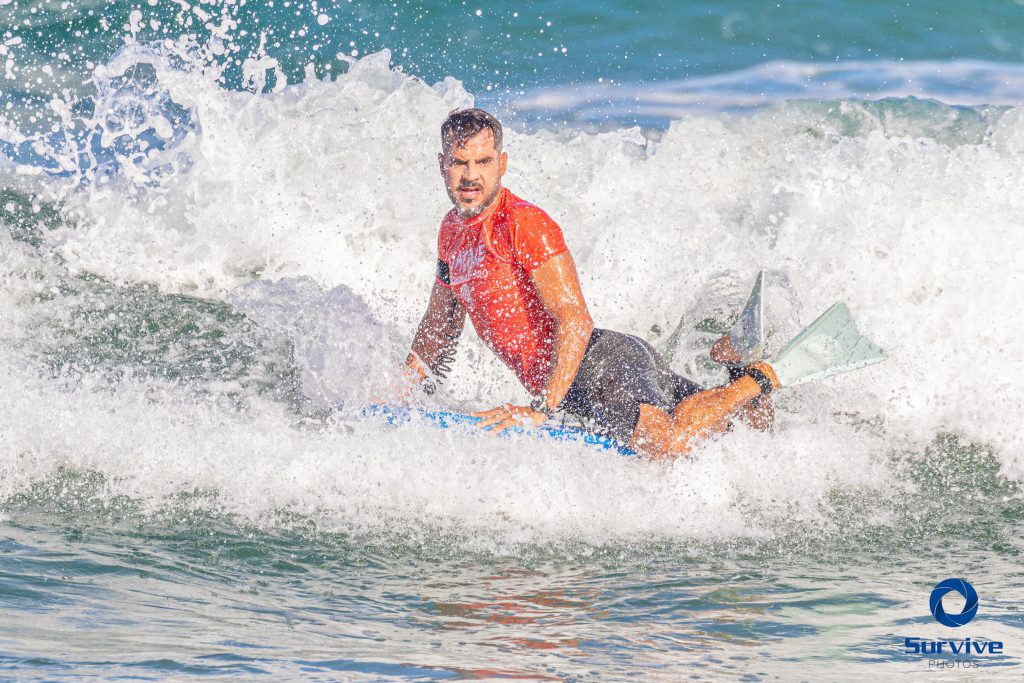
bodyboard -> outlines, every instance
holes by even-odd
[[[459,412],[429,410],[404,406],[397,406],[382,404],[372,404],[362,408],[360,415],[365,418],[382,420],[392,426],[408,425],[416,422],[424,423],[439,429],[473,430],[480,431],[476,426],[481,419]],[[623,455],[634,456],[636,452],[622,445],[614,439],[574,426],[549,424],[534,428],[514,427],[499,435],[508,437],[509,433],[529,435],[542,440],[562,443],[569,442],[580,443],[604,451],[611,451]]]

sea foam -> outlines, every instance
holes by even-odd
[[[3,407],[4,496],[68,465],[106,473],[114,491],[157,503],[184,491],[211,488],[226,511],[254,519],[282,510],[297,511],[348,531],[396,518],[485,529],[489,543],[552,535],[602,540],[650,535],[713,537],[760,533],[786,521],[820,514],[819,506],[836,487],[895,490],[902,485],[888,460],[897,452],[918,451],[947,431],[994,447],[1004,475],[1024,480],[1016,417],[1023,403],[1017,381],[1024,364],[1014,351],[1023,315],[1016,304],[1024,239],[1019,209],[1024,131],[1021,109],[988,112],[978,139],[950,141],[935,112],[956,113],[939,105],[917,121],[910,101],[899,122],[861,102],[784,103],[747,116],[686,116],[658,135],[640,130],[507,132],[508,188],[545,209],[563,227],[597,325],[637,334],[660,344],[679,321],[695,326],[710,307],[736,306],[757,270],[765,267],[774,349],[834,301],[846,300],[862,328],[891,355],[887,363],[779,395],[780,424],[770,436],[740,430],[698,449],[695,459],[662,466],[520,439],[436,432],[422,425],[396,430],[339,416],[304,428],[284,406],[251,396],[243,409],[217,398],[199,400],[174,383],[130,379],[115,393],[67,386],[31,370],[33,317],[60,307],[59,297],[42,301],[35,289],[31,249],[5,260],[9,281],[22,283],[4,297],[6,394]],[[63,104],[67,136],[38,136],[32,143],[40,171],[31,176],[31,191],[60,207],[65,227],[40,233],[47,267],[225,301],[269,331],[291,340],[305,393],[322,407],[369,400],[401,362],[432,285],[438,221],[449,207],[436,164],[439,124],[450,109],[471,104],[474,98],[452,78],[433,86],[391,68],[387,52],[352,61],[349,73],[258,94],[225,91],[198,71],[183,70],[157,50],[134,45],[103,68],[97,110],[84,120]],[[435,402],[472,409],[527,398],[468,328],[453,375]],[[122,82],[130,64],[147,64],[154,78],[127,88]],[[95,134],[99,151],[83,161],[77,146],[84,130]],[[126,134],[123,97],[135,118]]]

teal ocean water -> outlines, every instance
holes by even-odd
[[[1020,289],[1024,240],[1024,4],[1008,1],[970,6],[949,2],[588,2],[38,1],[0,0],[0,679],[22,680],[237,678],[385,681],[480,680],[1020,680],[1024,655],[1024,459]],[[450,109],[474,103],[494,109],[507,124],[508,188],[543,207],[562,225],[597,324],[641,335],[670,354],[677,370],[709,384],[723,379],[705,358],[709,337],[730,322],[757,270],[765,268],[771,352],[838,298],[891,357],[885,364],[778,394],[779,423],[770,435],[738,430],[701,446],[690,460],[658,464],[573,445],[434,429],[414,422],[396,429],[358,415],[388,385],[407,350],[432,280],[438,222],[449,204],[435,170],[439,124]],[[425,406],[472,410],[527,397],[470,330],[466,332],[449,381]],[[959,628],[938,622],[928,599],[946,578],[966,579],[978,592],[977,616]],[[970,607],[954,592],[939,603],[953,616]]]
[[[949,0],[926,0],[902,3],[864,2],[853,6],[840,0],[799,0],[795,2],[662,2],[607,0],[590,2],[438,3],[404,0],[377,3],[276,0],[269,2],[12,2],[0,6],[6,28],[4,53],[13,57],[3,90],[3,102],[44,104],[70,87],[74,92],[127,41],[150,43],[188,39],[199,44],[202,60],[222,67],[217,79],[228,87],[274,87],[346,71],[351,58],[390,50],[394,67],[431,83],[455,77],[484,104],[534,120],[617,121],[661,125],[684,112],[742,109],[784,99],[905,96],[934,97],[952,104],[1017,104],[1024,84],[1021,5],[1013,0],[985,3],[972,12]]]

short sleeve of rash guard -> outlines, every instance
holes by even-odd
[[[438,235],[438,256],[435,275],[437,281],[446,287],[450,287],[449,261],[447,231],[443,223]]]
[[[528,274],[554,257],[568,251],[561,229],[544,211],[536,207],[529,206],[516,215],[516,228],[513,234],[512,244],[517,262]]]

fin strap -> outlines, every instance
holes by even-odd
[[[768,395],[772,393],[774,387],[770,379],[759,369],[753,366],[745,368],[744,374],[755,380],[761,389],[762,395]]]

